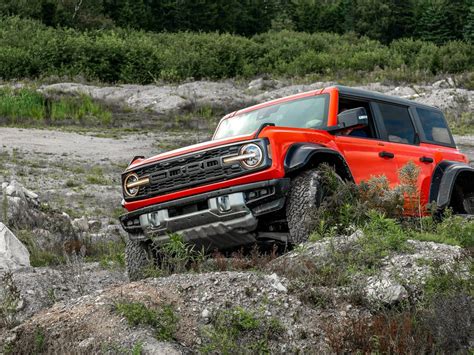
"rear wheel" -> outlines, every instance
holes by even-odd
[[[470,215],[474,215],[474,192],[470,192],[470,193],[465,194],[463,200],[463,206],[466,213]]]
[[[292,179],[291,185],[286,208],[286,213],[289,231],[289,242],[292,244],[298,244],[307,241],[313,231],[316,224],[315,215],[316,210],[324,199],[330,192],[328,188],[323,181],[321,172],[316,169],[304,171]],[[342,182],[342,179],[336,174],[337,179]]]
[[[147,269],[151,268],[154,264],[154,260],[152,250],[152,243],[149,241],[143,241],[128,239],[126,244],[125,251],[125,257],[127,273],[130,281],[136,281],[145,278]]]

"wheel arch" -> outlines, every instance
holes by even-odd
[[[474,191],[474,168],[464,163],[452,161],[441,161],[436,167],[433,173],[430,187],[429,202],[436,202],[436,204],[439,209],[443,209],[447,207],[462,208],[461,207],[454,205],[460,201],[456,201],[459,193],[465,193]]]
[[[300,172],[317,166],[322,163],[327,163],[335,168],[337,174],[347,181],[354,182],[353,176],[347,163],[343,156],[338,151],[324,146],[312,143],[294,143],[288,150],[285,157],[284,164],[285,174],[290,177]]]

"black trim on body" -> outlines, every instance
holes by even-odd
[[[287,151],[284,162],[284,167],[286,174],[294,172],[303,169],[309,165],[317,155],[330,155],[338,160],[340,165],[335,168],[339,175],[346,180],[354,181],[352,174],[348,165],[343,156],[338,152],[332,149],[312,143],[294,143]],[[337,170],[337,169],[342,167],[343,171]]]
[[[457,178],[461,172],[467,172],[471,173],[474,181],[474,168],[464,163],[453,161],[441,161],[436,167],[433,173],[430,187],[429,202],[436,202],[438,208],[442,209],[447,207],[450,203],[455,183]]]

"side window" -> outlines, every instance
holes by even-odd
[[[376,138],[376,132],[369,102],[353,99],[351,98],[341,97],[339,101],[338,114],[347,110],[355,108],[364,107],[368,115],[369,127],[359,129],[355,129],[350,131],[349,136],[364,138]]]
[[[388,141],[398,143],[415,144],[416,132],[410,117],[409,112],[407,107],[385,103],[378,103],[383,122],[388,136]]]
[[[416,110],[420,120],[425,136],[427,140],[432,142],[444,144],[453,144],[451,136],[445,120],[442,113],[438,111],[420,108],[417,108]]]

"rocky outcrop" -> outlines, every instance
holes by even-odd
[[[30,267],[30,257],[29,253],[27,249],[16,237],[8,228],[7,226],[0,222],[0,271],[9,271],[27,267]]]
[[[226,340],[223,329],[215,328],[222,314],[234,314],[239,319],[250,323],[251,331],[247,331],[244,325],[226,324],[243,337],[238,341],[251,343],[262,324],[272,324],[257,336],[271,353],[301,352],[326,353],[332,349],[328,342],[329,332],[354,320],[370,319],[372,313],[381,307],[389,309],[411,296],[411,301],[423,292],[423,284],[433,271],[441,269],[462,271],[470,265],[461,248],[428,242],[408,241],[406,250],[391,253],[381,261],[380,267],[370,274],[354,271],[346,281],[340,284],[330,279],[317,285],[314,276],[322,270],[332,277],[337,275],[329,268],[337,268],[336,260],[342,261],[341,255],[352,255],[364,234],[357,232],[350,236],[344,236],[301,245],[295,250],[272,261],[260,272],[235,271],[179,274],[106,288],[75,299],[61,298],[59,303],[34,315],[15,328],[0,336],[0,344],[6,344],[15,351],[28,353],[35,350],[35,332],[40,332],[44,340],[42,351],[64,351],[73,348],[82,354],[112,349],[131,351],[139,346],[142,354],[152,354],[159,350],[168,353],[192,353]],[[176,323],[173,327],[173,341],[164,342],[157,340],[154,326],[129,323],[124,315],[117,308],[119,304],[138,304],[155,311],[170,306]],[[82,280],[86,286],[88,279],[98,280],[85,270],[84,277],[79,273],[65,282],[66,288],[78,288],[71,280]],[[44,278],[46,269],[37,276],[44,287],[58,277]],[[34,283],[33,274],[27,279],[19,277],[22,293],[30,282]],[[26,291],[26,308],[40,298]],[[302,289],[297,285],[303,280]]]
[[[41,203],[37,194],[27,189],[17,181],[14,180],[9,183],[5,181],[2,185],[2,206],[3,212],[1,218],[5,219],[4,223],[14,230],[24,230],[33,244],[40,250],[62,250],[68,245],[74,245],[73,241],[77,240],[77,235],[72,225],[70,217],[65,213],[52,209],[47,205]]]
[[[465,259],[465,253],[462,248],[438,243],[409,240],[406,246],[406,252],[393,252],[380,260],[380,265],[370,275],[366,273],[355,270],[350,274],[344,276],[349,277],[348,283],[350,288],[361,296],[369,306],[377,308],[381,305],[392,305],[411,297],[416,297],[422,293],[424,281],[432,275],[432,270],[440,268],[448,271],[455,265],[460,265],[458,260]],[[342,267],[348,267],[345,263],[354,253],[358,252],[360,246],[359,242],[363,236],[362,232],[358,231],[351,235],[334,238],[327,238],[319,242],[303,244],[300,248],[273,261],[268,267],[269,271],[279,273],[289,278],[299,277],[329,268],[335,270]],[[338,284],[328,285],[333,288],[332,292],[343,296],[344,290]],[[468,270],[468,261],[463,267]]]
[[[40,90],[46,93],[84,93],[96,99],[114,104],[123,105],[134,109],[151,111],[159,115],[167,115],[184,110],[196,109],[200,107],[211,107],[220,109],[224,112],[229,112],[252,104],[270,100],[297,93],[321,88],[336,84],[336,82],[317,82],[309,84],[299,84],[295,85],[285,81],[258,78],[250,82],[247,86],[239,84],[231,80],[219,82],[201,81],[191,82],[179,85],[165,85],[161,86],[153,85],[142,86],[138,85],[127,85],[104,87],[72,83],[62,83],[42,86]],[[407,98],[438,107],[446,111],[461,112],[472,112],[474,108],[474,96],[473,91],[456,87],[453,79],[449,78],[435,82],[431,85],[396,86],[378,83],[356,86],[359,88]]]

